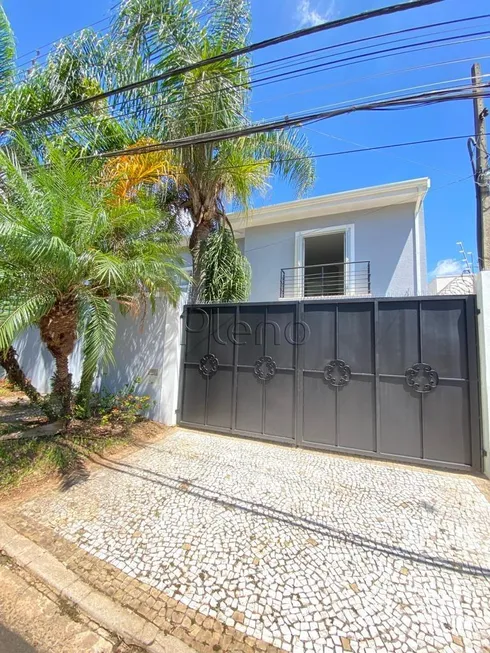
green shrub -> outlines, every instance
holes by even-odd
[[[136,393],[136,387],[141,382],[141,378],[137,378],[133,381],[125,385],[118,391],[113,393],[104,388],[98,393],[92,393],[90,404],[90,414],[94,417],[99,418],[102,424],[116,423],[129,425],[134,423],[145,416],[155,403],[149,395],[141,395]],[[86,416],[86,411],[84,406],[77,406],[75,415],[82,418]]]

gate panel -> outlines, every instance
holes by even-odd
[[[234,370],[234,356],[233,333],[235,322],[236,309],[232,306],[213,308],[208,312],[210,321],[209,354],[216,357],[218,366],[217,370],[206,378],[205,382],[207,386],[207,400],[205,425],[232,429],[232,406]]]
[[[262,434],[263,396],[262,390],[258,385],[253,375],[252,370],[239,370],[238,371],[237,396],[236,429],[241,432],[248,432],[258,434]]]
[[[473,297],[379,299],[355,299],[298,303],[255,304],[187,307],[181,382],[181,424],[320,448],[463,469],[481,469],[481,454],[476,345],[475,306]]]
[[[277,370],[274,378],[264,384],[265,407],[264,424],[264,434],[285,438],[293,440],[295,436],[295,376],[294,371]]]
[[[340,447],[355,450],[372,452],[376,451],[375,434],[375,406],[374,377],[362,376],[357,377],[353,375],[348,386],[337,390],[338,396],[338,443]]]
[[[182,390],[182,420],[189,423],[200,425],[204,425],[206,417],[206,384],[203,380],[199,371],[199,362],[209,351],[209,334],[210,326],[209,313],[199,308],[190,308],[186,311],[185,322],[186,340],[185,357],[182,370],[183,377]]]
[[[241,432],[250,432],[258,435],[262,433],[263,427],[263,388],[256,380],[253,373],[255,362],[264,353],[264,336],[263,332],[265,320],[265,306],[240,306],[238,314],[236,338],[237,361],[238,365],[237,374],[236,421],[235,428]]]
[[[393,300],[388,302],[380,302],[378,306],[377,336],[379,391],[379,418],[378,453],[387,455],[413,458],[422,458],[421,413],[420,396],[406,385],[405,370],[419,360],[419,317],[418,302]]]
[[[302,442],[306,444],[319,445],[336,445],[335,417],[336,413],[336,393],[327,387],[322,371],[304,371],[303,378]]]
[[[294,304],[280,304],[272,306],[260,305],[240,306],[236,333],[237,365],[236,430],[244,435],[248,432],[274,439],[295,440],[295,414],[296,406],[295,387],[295,367],[296,348],[294,343],[295,317],[296,309]]]
[[[438,384],[435,390],[423,395],[423,457],[430,460],[444,460],[455,463],[471,465],[471,443],[469,397],[469,380],[466,326],[466,301],[459,299],[451,299],[443,303],[427,301],[421,304],[421,358],[432,366],[438,375]]]
[[[416,397],[412,391],[406,386],[405,378],[385,378],[380,379],[379,386],[379,445],[378,452],[395,457],[422,458],[422,453],[420,398]]]
[[[232,406],[233,384],[233,368],[229,369],[222,369],[207,381],[207,412],[205,425],[224,428],[231,429],[232,425]]]
[[[423,458],[430,460],[442,460],[459,464],[471,465],[471,447],[468,387],[466,383],[447,381],[442,381],[435,391],[423,397],[423,431],[424,435],[423,448]]]
[[[183,369],[182,408],[182,421],[197,425],[205,425],[206,388],[206,384],[202,379],[197,366],[187,362]]]
[[[350,379],[346,386],[337,388],[337,412],[338,445],[343,448],[372,452],[376,450],[375,433],[375,399],[374,388],[375,384],[374,365],[374,303],[351,303],[339,304],[338,309],[337,348],[337,358],[345,362],[350,367]]]
[[[309,444],[317,447],[337,445],[337,398],[335,389],[328,384],[325,375],[325,369],[328,364],[337,357],[336,337],[337,321],[337,304],[331,303],[316,302],[304,305],[300,318],[306,326],[305,336],[307,336],[305,342],[298,346],[299,364],[302,391],[300,395],[302,406],[299,423],[300,442],[305,445]]]

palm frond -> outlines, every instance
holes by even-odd
[[[250,265],[245,257],[241,252],[232,234],[227,228],[221,227],[208,238],[206,245],[202,250],[200,259],[201,275],[199,291],[200,300],[206,302],[233,302],[248,301],[251,285],[251,270]]]
[[[116,322],[113,310],[107,298],[90,295],[82,301],[80,318],[83,336],[83,366],[79,392],[86,397],[90,391],[99,365],[108,365],[114,361],[113,348],[116,336]]]
[[[310,156],[311,150],[307,138],[301,129],[292,129],[255,135],[249,139],[248,145],[258,158],[267,158],[270,162],[272,172],[277,174],[295,186],[298,195],[302,195],[312,187],[315,181],[315,165]]]
[[[0,94],[3,94],[12,82],[15,71],[15,64],[16,50],[14,36],[9,21],[1,4],[0,5]]]
[[[11,346],[16,337],[22,333],[26,328],[37,323],[42,316],[52,307],[56,298],[45,291],[34,295],[28,295],[12,296],[7,300],[0,301],[0,350],[3,351]]]

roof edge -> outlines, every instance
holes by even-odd
[[[229,218],[233,226],[241,227],[256,226],[325,215],[329,215],[395,205],[411,203],[415,204],[417,212],[430,186],[430,180],[428,176],[404,181],[362,188],[271,205],[252,210],[246,214],[239,212],[230,214]]]

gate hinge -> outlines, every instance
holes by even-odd
[[[481,309],[477,308],[475,308],[475,315],[480,315],[481,313]]]
[[[488,453],[485,449],[482,449],[482,455],[483,457],[487,457]]]

